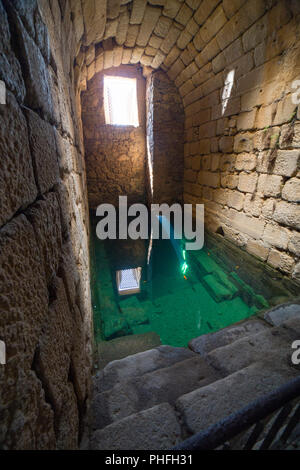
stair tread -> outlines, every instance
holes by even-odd
[[[160,403],[167,402],[171,404],[175,402],[178,397],[195,389],[217,380],[221,376],[200,357],[196,355],[193,357],[177,363],[169,367],[162,368],[146,374],[140,377],[133,377],[126,381],[121,382],[115,385],[112,389],[99,393],[95,393],[91,408],[94,429],[100,429],[114,422],[144,409],[150,408]]]
[[[179,348],[163,345],[152,349],[128,356],[122,359],[113,361],[106,365],[104,369],[98,372],[94,378],[94,385],[96,393],[108,390],[121,381],[127,380],[133,377],[141,376],[147,373],[166,367],[168,367],[176,363],[195,356],[195,353],[186,348]]]
[[[210,352],[215,349],[225,346],[240,338],[254,334],[264,330],[269,329],[269,327],[262,322],[258,320],[250,320],[237,325],[227,327],[223,329],[213,333],[209,333],[195,338],[190,341],[188,345],[191,350],[202,355],[204,355]]]
[[[295,369],[287,367],[278,366],[272,362],[255,363],[224,378],[200,388],[180,397],[177,401],[175,405],[189,431],[193,434],[204,430],[238,410],[245,406],[259,397],[265,395],[293,378],[298,376],[299,372]]]
[[[168,403],[162,403],[146,410],[131,415],[109,425],[103,429],[95,431],[92,436],[91,441],[90,448],[94,450],[160,450],[169,449],[176,445],[180,440],[181,430],[174,411]]]
[[[99,369],[103,368],[112,361],[119,360],[128,356],[144,351],[152,349],[160,345],[161,343],[160,339],[158,334],[154,332],[149,332],[145,333],[125,336],[118,338],[113,339],[109,341],[103,341],[98,344],[98,365]]]
[[[205,356],[210,365],[224,375],[228,375],[246,367],[255,362],[262,362],[266,360],[271,360],[285,364],[288,369],[292,352],[291,344],[298,337],[298,333],[293,329],[282,327],[276,327],[263,330],[255,334],[238,339],[232,343],[212,351]]]

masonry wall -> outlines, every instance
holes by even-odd
[[[293,278],[300,280],[300,206],[299,156],[300,152],[300,108],[292,102],[293,81],[300,78],[299,14],[300,4],[292,1],[264,2],[256,1],[245,2],[210,2],[217,5],[190,44],[187,51],[174,61],[169,71],[169,75],[180,89],[185,107],[185,202],[205,203],[206,226],[209,230],[217,231],[254,255]],[[234,71],[234,82],[228,101],[222,100],[226,79],[230,71]]]
[[[146,165],[145,96],[145,80],[139,67],[133,66],[122,66],[118,68],[106,69],[105,74],[135,78],[137,82],[137,91],[139,118],[139,127],[127,126],[116,126],[106,124],[104,107],[104,73],[98,73],[87,83],[87,90],[81,93],[82,120],[84,139],[89,205],[91,209],[96,209],[100,203],[109,203],[117,206],[119,195],[128,196],[128,204],[146,202]]]
[[[175,85],[163,71],[157,71],[152,73],[148,79],[147,88],[147,134],[149,150],[148,172],[151,183],[153,194],[149,196],[153,203],[166,203],[171,204],[175,202],[183,203],[183,184],[184,162],[184,113],[182,100]]]
[[[0,105],[0,338],[6,345],[6,365],[0,365],[0,449],[76,449],[82,433],[82,423],[89,389],[92,327],[90,309],[88,244],[87,239],[88,217],[83,152],[76,117],[72,65],[72,56],[76,54],[70,24],[62,24],[63,13],[58,2],[14,1],[0,1],[0,79],[6,83],[6,104]]]

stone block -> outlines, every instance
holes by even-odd
[[[157,23],[161,13],[161,10],[157,8],[148,5],[146,8],[144,16],[137,39],[137,45],[145,47],[146,46],[153,31]],[[173,43],[171,47],[169,48],[171,49],[174,43]],[[166,51],[162,49],[163,52],[167,52]]]
[[[299,160],[300,152],[299,150],[278,150],[276,159],[273,171],[274,174],[281,175],[286,177],[290,177],[296,175]]]
[[[225,153],[230,153],[233,151],[234,139],[232,136],[222,136],[219,141],[219,146],[220,152]]]
[[[1,1],[0,6],[0,22],[1,26],[0,33],[0,79],[6,83],[6,87],[15,94],[17,98],[21,101],[24,99],[26,92],[24,83],[20,64],[17,59],[11,47],[11,35],[7,16]]]
[[[84,39],[84,45],[88,46],[92,43],[98,43],[103,39],[107,17],[106,15],[107,9],[107,0],[104,0],[100,3],[93,0],[86,0],[82,5],[82,9],[84,20],[84,24],[89,26],[86,32]]]
[[[300,251],[300,234],[296,232],[292,232],[291,235],[288,246],[288,250],[292,253],[296,255],[299,255]]]
[[[73,329],[72,318],[65,291],[63,282],[61,278],[54,278],[52,286],[54,299],[50,304],[47,317],[43,326],[43,332],[39,339],[39,347],[36,362],[36,368],[39,374],[47,385],[47,393],[54,409],[55,413],[59,416],[66,404],[64,398],[65,390],[67,386],[69,371]]]
[[[247,171],[251,171],[255,169],[256,165],[256,155],[254,154],[242,153],[237,156],[235,163],[235,168],[240,171],[244,170]]]
[[[9,92],[7,92],[6,106],[0,106],[0,150],[1,154],[0,167],[0,227],[6,222],[20,209],[24,209],[35,200],[37,193],[32,162],[28,140],[28,131],[26,121],[13,95]]]
[[[248,133],[243,133],[245,134],[238,134],[238,135],[234,137],[234,152],[239,153],[244,152],[248,152],[248,153],[252,152],[253,148],[253,138],[252,134]]]
[[[239,180],[238,189],[243,192],[253,193],[255,191],[257,183],[258,177],[256,173],[250,173],[252,174],[245,173],[241,173],[239,176]]]
[[[275,175],[261,174],[259,177],[258,181],[257,192],[265,196],[270,197],[278,197],[280,196],[283,183],[283,178],[280,176]]]
[[[4,389],[0,387],[1,401],[3,405],[3,393],[9,395],[12,381],[16,385],[18,372],[20,366],[25,370],[31,367],[38,340],[41,334],[42,326],[47,314],[49,299],[45,276],[44,264],[39,246],[32,226],[24,215],[20,215],[0,229],[0,246],[1,310],[0,323],[1,337],[6,343],[7,363],[12,365],[7,368],[7,374],[12,374],[10,380],[5,380]]]
[[[247,252],[255,256],[264,261],[266,261],[267,258],[269,253],[269,248],[267,247],[261,242],[257,240],[249,240],[247,243],[246,248]]]
[[[299,178],[290,178],[285,184],[282,191],[282,198],[288,201],[293,202],[300,202],[300,182]]]
[[[52,100],[49,82],[50,82],[48,70],[43,57],[39,49],[27,32],[20,18],[13,8],[10,8],[11,18],[15,26],[15,40],[18,46],[18,50],[22,56],[22,62],[24,70],[24,77],[26,88],[25,104],[33,110],[41,110],[44,116],[52,120],[53,112]]]
[[[198,181],[200,184],[212,187],[217,188],[220,186],[220,174],[218,173],[213,173],[205,171],[201,171],[198,176]]]
[[[55,137],[53,127],[48,123],[39,118],[37,114],[29,110],[26,110],[29,134],[29,139],[30,145],[38,188],[41,193],[45,193],[52,188],[59,178],[58,158]]]
[[[238,191],[230,191],[228,194],[227,201],[227,205],[230,207],[235,209],[239,211],[243,208],[244,204],[244,200],[245,196],[244,194]]]
[[[289,232],[287,229],[273,225],[269,224],[266,224],[262,240],[271,245],[281,249],[286,250],[287,248],[288,243],[289,239]]]
[[[250,214],[255,217],[259,217],[261,213],[263,201],[263,199],[259,197],[253,197],[252,193],[247,193],[246,195],[245,193],[244,208],[244,212],[248,214]]]
[[[167,403],[163,403],[127,417],[118,422],[109,425],[105,429],[94,432],[91,439],[91,448],[98,450],[122,450],[120,449],[133,450],[166,449],[171,448],[180,441],[181,431],[174,412],[171,406]]]
[[[289,255],[283,252],[273,249],[271,249],[267,260],[267,263],[271,265],[273,268],[278,269],[288,274],[291,273],[292,270],[295,264],[294,259]]]
[[[57,196],[55,193],[49,193],[44,196],[44,199],[37,202],[29,208],[26,214],[34,229],[39,247],[40,247],[43,258],[43,263],[46,275],[47,284],[49,285],[54,275],[57,273],[61,254],[62,244],[62,234],[60,213],[60,209]]]
[[[283,201],[281,201],[276,204],[273,216],[274,220],[279,223],[300,230],[300,206],[296,204],[290,203]]]
[[[163,11],[163,15],[169,17],[169,18],[174,19],[178,13],[181,7],[181,3],[180,0],[166,0],[165,6]]]
[[[239,212],[233,209],[230,209],[229,216],[233,228],[255,239],[260,239],[263,233],[265,222],[262,220],[253,217],[249,217],[249,216],[241,212]]]

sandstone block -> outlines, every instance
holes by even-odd
[[[292,257],[285,253],[274,249],[271,249],[267,260],[268,264],[269,264],[276,269],[278,269],[286,273],[291,273],[292,270],[295,264],[294,260]]]
[[[219,143],[219,148],[221,152],[226,153],[230,153],[233,151],[234,139],[232,136],[224,136],[220,138]]]
[[[269,252],[269,248],[267,247],[261,242],[257,240],[249,240],[247,243],[246,248],[247,252],[259,258],[264,261],[267,259]]]
[[[48,293],[42,256],[33,228],[25,216],[20,215],[4,226],[0,231],[0,247],[1,309],[0,322],[2,339],[6,342],[7,354],[7,362],[11,362],[12,368],[7,368],[7,374],[11,374],[11,379],[5,381],[4,387],[0,387],[2,396],[1,403],[6,403],[4,396],[8,398],[11,393],[11,380],[14,382],[14,391],[20,365],[23,369],[30,369],[33,360],[34,354],[41,332],[42,326],[47,314],[48,304]]]
[[[43,378],[47,384],[49,397],[56,413],[60,415],[65,404],[64,394],[67,386],[70,364],[71,346],[73,329],[72,318],[67,299],[62,279],[56,277],[53,282],[54,301],[50,304],[47,318],[43,326],[43,333],[39,339],[39,351],[36,365],[38,372]]]
[[[4,106],[0,106],[0,150],[1,154],[0,165],[0,226],[10,219],[20,208],[24,208],[35,200],[37,193],[32,162],[28,140],[28,131],[26,121],[13,95],[7,91],[7,104]]]
[[[251,217],[241,212],[239,212],[233,209],[230,209],[229,215],[232,225],[232,227],[241,232],[255,239],[260,239],[263,233],[265,223],[263,220]]]
[[[248,173],[241,173],[239,176],[239,180],[238,189],[243,192],[247,192],[252,193],[255,191],[258,177],[256,173],[246,174]]]
[[[276,205],[273,217],[275,221],[281,224],[289,226],[293,228],[300,229],[300,206],[296,204],[290,203],[283,201],[279,201]]]
[[[1,1],[0,6],[0,22],[1,26],[0,35],[0,79],[6,83],[7,88],[13,92],[17,97],[21,101],[23,101],[26,92],[24,83],[20,64],[11,48],[11,37],[7,15]]]
[[[258,182],[257,191],[263,195],[269,197],[278,197],[280,196],[283,183],[283,178],[280,176],[275,175],[261,174],[259,177]]]
[[[252,135],[249,133],[245,133],[243,134],[238,134],[234,139],[234,151],[237,153],[246,152],[250,153],[253,149],[253,142]]]
[[[247,171],[251,171],[255,169],[256,165],[256,155],[254,154],[242,153],[237,156],[235,163],[235,168],[240,171],[243,170]]]
[[[275,174],[285,176],[285,177],[290,176],[294,176],[296,173],[299,160],[300,152],[299,150],[278,150],[278,151],[273,172]]]
[[[162,14],[172,19],[175,18],[179,11],[181,7],[181,3],[180,0],[166,0],[165,6]]]
[[[300,202],[300,179],[298,178],[290,178],[285,184],[282,191],[282,198],[288,201],[293,202]]]
[[[60,214],[60,210],[57,197],[55,193],[49,193],[44,196],[44,200],[39,201],[29,208],[26,214],[32,225],[36,234],[37,242],[40,248],[43,258],[45,271],[46,275],[47,283],[50,284],[52,278],[58,270],[62,244],[62,235]]]
[[[161,13],[160,9],[149,6],[147,6],[145,12],[142,24],[141,25],[138,37],[137,38],[137,45],[145,47],[146,46],[151,35],[157,23]],[[165,52],[163,49],[161,51]]]
[[[282,227],[278,227],[270,224],[266,224],[263,236],[263,240],[267,243],[278,248],[285,250],[287,249],[287,247],[289,239],[289,231],[286,229]]]
[[[212,187],[217,188],[220,186],[220,174],[218,173],[213,173],[205,171],[200,171],[198,178],[198,182],[201,184]]]
[[[53,128],[51,125],[39,118],[38,114],[26,109],[26,113],[28,125],[30,146],[32,151],[33,161],[39,191],[43,193],[47,192],[51,188],[52,188],[59,178],[58,159],[55,137]]]
[[[299,255],[300,251],[300,234],[296,232],[292,232],[288,246],[288,250],[292,253],[296,255]]]
[[[230,191],[228,194],[227,201],[227,205],[230,207],[235,209],[239,211],[240,210],[243,208],[245,195],[244,194],[239,192],[240,191]]]
[[[22,55],[23,66],[26,71],[24,78],[25,79],[26,91],[25,104],[34,110],[40,109],[47,118],[52,119],[53,111],[51,95],[49,84],[50,80],[48,71],[43,57],[39,49],[35,43],[31,38],[24,27],[19,17],[14,10],[11,10],[12,15],[16,28],[16,39],[20,52]]]
[[[107,0],[104,0],[100,3],[93,0],[87,0],[82,4],[82,8],[84,19],[84,24],[89,26],[86,32],[85,37],[85,45],[90,45],[91,43],[95,43],[100,42],[103,38],[106,22]]]

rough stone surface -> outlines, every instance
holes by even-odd
[[[275,326],[280,326],[286,321],[293,319],[300,319],[300,307],[299,303],[290,303],[288,304],[280,305],[268,311],[264,315],[264,319],[270,323]]]
[[[250,336],[266,329],[267,328],[262,322],[256,321],[248,321],[233,327],[228,327],[218,331],[219,332],[207,334],[194,339],[189,342],[189,348],[193,351],[204,356],[213,350],[224,346],[233,342],[238,339],[245,337]]]
[[[165,402],[159,405],[132,415],[116,423],[114,423],[102,430],[98,430],[93,434],[90,445],[91,449],[100,450],[145,450],[156,449],[165,450],[173,447],[180,441],[180,427],[177,421],[176,416],[171,406]]]
[[[27,109],[26,113],[28,122],[29,140],[31,150],[33,157],[33,162],[39,190],[42,194],[50,190],[59,179],[59,172],[57,152],[54,131],[51,125],[40,119],[38,115]]]
[[[297,371],[291,369],[271,367],[271,365],[254,364],[219,381],[194,391],[182,397],[177,401],[176,406],[182,415],[185,423],[191,433],[199,432],[245,406],[249,403],[271,391],[297,375]]]
[[[7,104],[4,106],[0,106],[0,147],[1,151],[0,174],[0,227],[9,220],[20,208],[24,208],[35,200],[37,193],[32,162],[30,152],[28,140],[28,133],[26,121],[15,99],[12,94],[7,93]]]

